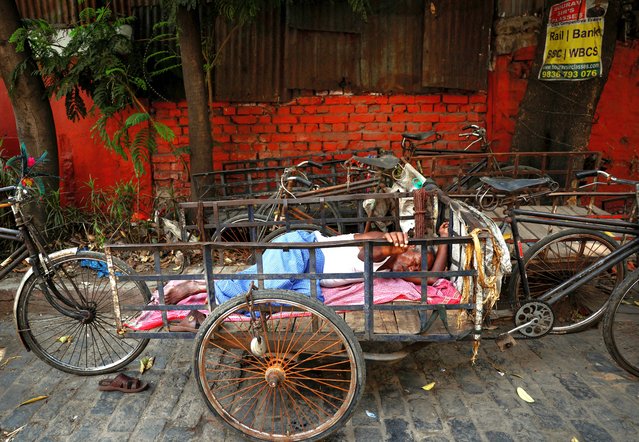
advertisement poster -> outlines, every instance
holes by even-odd
[[[601,51],[604,26],[604,17],[608,4],[603,0],[566,0],[551,7],[546,35],[543,63],[539,73],[539,80],[581,80],[601,76],[602,72]]]

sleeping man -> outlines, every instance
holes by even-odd
[[[279,243],[289,243],[334,242],[354,240],[379,239],[386,240],[389,245],[375,246],[372,253],[373,271],[413,272],[421,270],[421,252],[417,247],[408,245],[408,235],[402,232],[374,232],[350,234],[331,237],[326,237],[317,231],[293,231],[285,234],[273,241]],[[363,273],[365,264],[364,247],[352,246],[329,246],[316,249],[316,273]],[[263,274],[309,274],[310,253],[308,249],[268,249],[262,254]],[[164,297],[166,304],[177,304],[193,295],[206,293],[207,287],[205,281],[171,281],[164,288]],[[236,296],[244,296],[256,281],[249,279],[216,279],[214,283],[216,303],[220,304]],[[264,280],[264,289],[275,289],[292,290],[311,296],[311,280],[307,278]],[[448,259],[448,245],[440,244],[433,250],[429,249],[426,256],[428,260],[426,269],[432,271],[445,271]],[[337,278],[317,280],[317,296],[319,301],[324,302],[323,292],[333,291],[342,287],[352,287],[364,278],[337,279]],[[171,331],[193,331],[203,320],[204,314],[198,311],[194,311],[181,322],[171,327]],[[448,223],[444,222],[438,230],[440,237],[448,237]],[[257,266],[253,264],[239,274],[257,274]],[[436,285],[444,280],[429,276],[426,283]],[[421,284],[421,278],[415,277],[402,279],[415,284]],[[392,280],[379,281],[392,284]],[[418,293],[412,284],[408,284]]]
[[[272,242],[332,242],[369,239],[385,239],[390,245],[373,247],[373,271],[392,271],[396,272],[417,271],[421,270],[421,254],[418,248],[408,245],[408,235],[403,232],[374,232],[350,234],[333,237],[325,237],[320,232],[292,231],[278,238]],[[353,246],[320,248],[316,253],[316,273],[357,273],[364,272],[364,251],[362,247]],[[301,274],[309,272],[310,252],[306,249],[290,249],[286,251],[279,249],[267,249],[262,256],[263,273],[292,273]],[[220,304],[232,298],[246,293],[255,281],[247,279],[215,280],[216,302]],[[195,284],[205,290],[204,282],[192,280],[192,284],[183,284],[165,288],[165,299],[167,304],[175,304],[193,293]],[[264,280],[265,288],[293,290],[310,295],[310,279],[293,279],[281,280]],[[427,269],[433,271],[445,271],[448,257],[448,247],[441,243],[434,252],[430,251],[426,254],[428,259]],[[362,279],[322,279],[318,281],[320,287],[334,287],[349,284],[363,280]],[[448,223],[444,222],[439,229],[439,237],[448,237]],[[258,266],[254,265],[238,273],[247,274],[255,274]],[[405,278],[411,282],[421,283],[420,278]],[[431,277],[427,281],[430,285],[437,280]],[[318,298],[322,301],[320,288]]]

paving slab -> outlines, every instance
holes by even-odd
[[[607,354],[599,329],[594,328],[576,335],[550,335],[537,340],[518,340],[518,345],[501,353],[493,341],[483,340],[476,364],[470,362],[471,344],[467,342],[429,345],[397,363],[368,362],[367,383],[363,398],[352,419],[326,440],[331,441],[570,441],[634,441],[639,431],[639,379],[619,369]],[[150,383],[149,390],[135,394],[97,391],[98,381],[107,376],[89,377],[74,376],[53,369],[22,348],[15,334],[10,315],[0,313],[0,348],[4,348],[6,364],[0,368],[0,439],[19,428],[12,441],[136,441],[145,440],[168,441],[241,441],[245,439],[209,411],[198,392],[191,368],[192,342],[181,340],[152,341],[141,356],[156,356],[158,363],[142,376],[137,373],[138,361],[132,363],[125,371]],[[521,386],[536,400],[526,404],[515,392]],[[24,400],[47,394],[48,399],[19,407]],[[425,391],[420,387],[435,381],[433,390]]]

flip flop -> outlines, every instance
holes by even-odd
[[[101,391],[118,391],[126,393],[136,393],[145,390],[149,385],[145,382],[141,382],[138,378],[133,378],[121,373],[112,379],[106,379],[100,380],[98,389]]]
[[[175,324],[169,326],[169,331],[176,332],[191,332],[196,333],[198,330],[201,324],[205,319],[205,315],[200,312],[196,310],[193,311],[186,317],[179,322]]]

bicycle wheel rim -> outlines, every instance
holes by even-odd
[[[636,272],[617,288],[611,299],[611,304],[605,315],[603,326],[604,341],[610,354],[617,363],[624,369],[635,376],[639,376],[639,345],[637,345],[637,336],[639,336],[639,273]]]
[[[608,255],[618,248],[615,241],[603,234],[587,231],[563,231],[542,240],[529,250],[525,259],[525,268],[528,279],[531,300],[538,299],[549,290],[566,281],[594,262]],[[623,278],[624,272],[623,263],[619,263],[612,268],[599,274],[558,301],[551,306],[555,315],[555,324],[551,333],[559,334],[580,331],[598,322],[602,317],[614,289]],[[523,300],[523,289],[518,273],[515,279],[516,300]]]
[[[34,274],[25,285],[25,294],[19,303],[18,326],[31,350],[45,362],[58,369],[72,374],[85,375],[103,374],[115,371],[126,365],[138,356],[147,344],[149,340],[127,338],[117,334],[111,287],[106,273],[106,261],[101,254],[89,253],[52,260],[52,275],[51,282],[61,294],[77,306],[78,310],[87,312],[84,320],[75,319],[62,313],[50,304],[41,286],[41,280]],[[119,298],[121,306],[142,306],[149,302],[149,290],[134,282],[119,283]],[[122,320],[126,321],[138,313],[131,311],[122,311]],[[116,266],[116,272],[129,272],[124,266]]]
[[[361,396],[365,373],[361,350],[350,329],[343,330],[330,317],[333,312],[311,306],[310,299],[300,302],[298,297],[262,294],[254,297],[254,309],[269,315],[263,329],[265,352],[264,357],[256,357],[250,350],[251,335],[248,322],[231,322],[232,317],[243,316],[248,307],[244,300],[237,302],[230,301],[231,306],[222,305],[203,326],[196,341],[195,369],[197,382],[210,409],[220,416],[228,425],[253,438],[267,440],[315,440],[324,437],[349,418]],[[274,380],[278,382],[276,386],[268,384]]]
[[[252,242],[260,242],[270,232],[270,227],[265,224],[262,226],[267,220],[265,216],[256,213],[251,221],[248,214],[235,216],[225,221],[225,226],[215,232],[212,239],[215,242],[231,242],[235,243]],[[229,254],[224,258],[228,258],[230,263],[243,264],[251,264],[255,263],[253,250],[250,250],[238,248],[232,252],[226,252]],[[241,226],[233,225],[243,223],[248,225]]]

